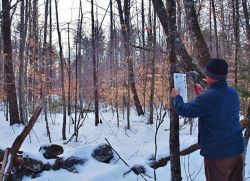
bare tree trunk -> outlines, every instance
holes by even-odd
[[[179,117],[175,110],[173,106],[173,99],[171,96],[171,91],[173,87],[174,89],[173,74],[178,71],[177,70],[177,63],[175,51],[175,40],[176,36],[175,35],[177,31],[176,28],[176,5],[175,0],[168,0],[167,3],[167,8],[168,16],[167,18],[169,26],[168,29],[168,43],[169,57],[170,65],[169,86],[169,93],[170,99],[169,97],[170,103],[169,101],[170,111],[170,134],[169,141],[171,168],[171,180],[174,181],[179,181],[182,179],[181,177],[180,158],[179,153],[180,149],[179,140]]]
[[[186,71],[190,71],[194,70],[198,72],[200,75],[204,77],[205,76],[203,72],[203,71],[198,64],[196,64],[187,52],[183,43],[178,33],[179,32],[176,32],[175,47],[176,54],[178,55],[177,57],[178,65],[182,70]],[[154,8],[160,21],[164,31],[167,36],[168,34],[168,22],[166,21],[167,13],[167,12],[164,5],[162,0],[152,0]]]
[[[213,46],[212,31],[212,1],[210,1],[209,4],[209,43],[210,43],[209,47],[211,52],[213,53]]]
[[[248,65],[250,68],[250,50],[249,52],[250,48],[250,28],[249,19],[249,15],[250,11],[247,5],[247,1],[246,0],[242,0],[243,11],[245,19],[245,25],[246,29],[245,27],[247,34],[248,43],[247,47],[248,53],[247,51]],[[250,75],[250,71],[248,68],[248,75]],[[249,84],[250,83],[247,83],[247,88]],[[250,108],[250,104],[249,102],[249,106]]]
[[[247,6],[247,2],[246,0],[242,0],[243,11],[245,19],[245,23],[247,35],[248,43],[250,47],[250,30],[249,17],[250,19],[249,15],[250,11],[249,13],[250,9],[249,11],[249,3]]]
[[[69,24],[71,23],[68,23],[68,116],[71,116],[71,64],[70,62],[71,56],[70,41],[69,32],[70,34],[69,29]]]
[[[238,86],[238,65],[239,49],[239,45],[240,47],[239,40],[239,30],[240,32],[239,27],[239,1],[237,0],[232,0],[233,17],[233,23],[234,33],[235,47],[234,60],[235,76],[234,83],[237,88]]]
[[[78,41],[76,41],[76,47],[75,52],[76,50],[75,55],[76,55],[75,66],[75,108],[74,123],[74,132],[76,136],[75,135],[76,141],[75,139],[76,143],[78,141],[78,137],[77,133],[78,135],[77,130],[78,132],[77,127],[77,102],[78,98],[77,100],[78,96],[78,52],[77,54],[78,50]],[[78,36],[79,32],[77,30],[77,38],[79,35]]]
[[[118,89],[118,67],[119,69],[118,61],[118,51],[116,45],[114,48],[114,68],[115,84],[115,101],[116,111],[117,123],[117,127],[121,126],[120,125],[119,114],[119,107],[118,96],[119,94]],[[114,16],[114,42],[117,42],[117,31],[115,21],[116,23],[115,19],[116,20]]]
[[[145,52],[146,51],[142,50],[142,54],[143,66],[143,103],[144,111],[145,113],[146,103],[146,94],[147,72],[146,67]],[[141,0],[141,8],[142,24],[142,28],[141,26],[142,34],[142,46],[144,49],[145,45],[145,21],[144,4],[144,0]],[[151,2],[152,1],[148,2],[151,3]]]
[[[2,9],[3,14],[2,19],[3,17],[2,26],[2,30],[4,49],[4,54],[6,55],[4,58],[4,73],[5,77],[4,80],[6,87],[5,91],[6,91],[8,103],[9,103],[10,124],[11,125],[15,124],[16,123],[20,124],[19,114],[18,109],[16,91],[14,74],[12,62],[12,54],[11,33],[11,29],[10,8],[10,4],[9,0],[2,0]]]
[[[78,66],[79,78],[79,98],[80,106],[82,109],[83,105],[83,100],[82,93],[83,89],[82,80],[82,66],[83,62],[82,49],[82,24],[83,18],[82,7],[82,3],[81,3],[82,1],[80,0],[79,11],[79,18],[78,27],[79,31],[77,32],[79,32],[78,36],[77,41],[79,41],[78,46],[79,44],[78,49],[78,57],[79,62]],[[83,113],[84,112],[80,111],[81,118],[83,118]]]
[[[38,76],[38,55],[39,57],[38,50],[38,45],[39,47],[38,40],[38,0],[33,0],[33,4],[32,25],[32,37],[34,42],[33,43],[32,47],[33,47],[31,52],[32,54],[32,60],[33,72],[32,89],[32,94],[33,98],[32,107],[34,109],[32,109],[34,112],[36,102],[40,97],[39,90],[37,90],[39,82],[40,81],[36,80]]]
[[[92,28],[92,51],[93,67],[93,73],[94,89],[94,99],[95,115],[95,126],[98,126],[99,122],[99,111],[98,92],[98,87],[97,70],[96,55],[95,38],[95,28],[94,11],[94,5],[93,0],[91,0],[91,12]]]
[[[59,46],[60,50],[59,52],[60,56],[60,60],[61,74],[61,82],[62,94],[63,110],[63,118],[62,135],[62,139],[65,140],[66,140],[66,107],[65,96],[64,79],[64,62],[62,49],[61,34],[59,27],[59,22],[58,11],[58,7],[57,0],[55,0],[56,17],[57,25],[57,30],[59,42]]]
[[[47,112],[47,97],[46,99],[47,93],[47,86],[48,88],[47,81],[48,83],[47,78],[47,56],[46,56],[48,51],[47,38],[47,28],[48,14],[48,10],[49,0],[46,0],[45,5],[45,14],[44,31],[43,49],[42,56],[42,68],[41,66],[42,71],[41,71],[44,76],[40,76],[42,77],[41,84],[41,93],[44,106],[44,112],[46,125],[47,135],[49,138],[50,144],[51,142],[51,138],[48,121]]]
[[[110,42],[109,49],[110,59],[110,63],[109,61],[110,65],[109,67],[110,69],[110,92],[109,90],[110,94],[114,86],[114,77],[113,79],[114,73],[114,45],[113,47],[114,41],[114,29],[113,12],[113,4],[112,0],[110,0]],[[113,109],[113,99],[112,97],[110,102],[112,105],[112,111]]]
[[[226,59],[225,58],[226,54],[226,40],[225,25],[225,20],[224,5],[224,0],[221,0],[220,3],[220,7],[221,11],[220,16],[221,14],[221,21],[222,37],[222,45],[223,51],[222,58]]]
[[[24,76],[25,74],[24,85],[25,90],[24,92],[25,96],[24,97],[24,107],[27,109],[24,109],[25,118],[25,122],[28,122],[28,115],[29,113],[27,108],[28,106],[28,101],[29,95],[28,97],[29,92],[28,83],[28,71],[29,57],[28,59],[29,55],[29,45],[30,44],[26,43],[28,45],[24,46],[28,48],[25,49],[27,49],[25,53],[26,57],[26,60],[24,62]],[[28,34],[28,23],[30,20],[30,16],[31,16],[29,12],[30,12],[30,7],[29,7],[31,3],[30,4],[30,0],[26,0],[25,17],[25,30],[24,30],[26,33],[26,37]]]
[[[150,96],[149,107],[150,111],[149,120],[149,124],[153,124],[154,106],[154,99],[155,81],[155,63],[156,53],[155,51],[151,53],[150,52],[151,64],[151,80],[150,85],[151,83],[150,90]],[[154,31],[150,30],[150,38],[149,40],[152,48],[155,49],[156,47],[156,15],[154,12],[153,27],[150,19],[149,23],[150,21],[150,28],[151,26],[153,30]]]
[[[185,10],[187,19],[187,23],[189,30],[190,31],[193,44],[194,44],[195,56],[200,66],[205,67],[206,63],[207,64],[211,57],[210,58],[210,53],[206,43],[201,33],[200,27],[198,21],[194,5],[194,0],[183,0]]]
[[[25,6],[25,2],[23,1],[21,2],[20,13],[21,13],[20,18],[21,18],[20,23],[20,43],[19,57],[20,61],[19,74],[19,83],[18,88],[19,100],[19,104],[20,120],[21,122],[26,124],[26,120],[24,110],[25,99],[24,90],[24,69],[24,52],[26,36],[25,27],[28,24],[25,24],[25,11],[26,7]],[[27,17],[27,14],[26,15]]]
[[[126,60],[128,62],[126,62],[128,66],[128,87],[130,87],[133,95],[133,98],[137,112],[138,116],[143,115],[144,115],[141,104],[140,103],[136,88],[135,83],[135,82],[132,59],[129,47],[130,37],[130,0],[124,0],[124,16],[123,14],[122,5],[120,0],[115,0],[117,1],[119,14],[121,27],[122,27],[122,32],[124,44]]]
[[[52,24],[52,0],[49,0],[49,32],[50,30],[49,35],[49,71],[48,69],[49,73],[49,83],[48,87],[50,91],[51,90],[53,89],[52,82],[52,27],[53,29]],[[49,108],[51,104],[51,94],[49,94],[48,103],[49,101]]]
[[[218,41],[217,26],[216,13],[214,0],[211,0],[212,5],[213,17],[214,21],[214,25],[215,39],[216,43],[215,41],[216,53],[216,57],[219,58],[219,48]]]

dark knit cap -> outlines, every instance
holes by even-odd
[[[205,67],[204,71],[207,76],[213,79],[218,80],[226,79],[228,72],[228,65],[226,61],[222,59],[218,59],[214,58],[209,61]]]

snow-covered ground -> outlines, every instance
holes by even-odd
[[[155,125],[146,125],[148,116],[144,116],[138,117],[133,111],[131,114],[131,130],[125,130],[126,121],[121,120],[119,129],[117,126],[117,120],[110,110],[106,111],[103,110],[100,115],[103,123],[95,127],[94,124],[94,114],[90,112],[83,126],[80,130],[78,142],[72,141],[65,145],[63,140],[61,139],[62,115],[58,114],[52,114],[49,121],[52,140],[53,143],[59,144],[64,147],[64,153],[60,156],[68,157],[73,155],[89,159],[83,166],[77,165],[76,167],[79,173],[71,173],[63,169],[56,171],[44,171],[40,177],[33,179],[39,181],[55,181],[59,180],[68,181],[76,181],[80,180],[89,181],[128,181],[145,180],[140,176],[138,176],[131,172],[125,176],[122,175],[130,169],[116,156],[109,164],[101,163],[92,158],[91,154],[94,148],[103,143],[106,143],[105,138],[107,138],[113,147],[130,166],[137,164],[144,165],[147,171],[147,175],[151,176],[152,178],[146,176],[146,180],[153,180],[153,169],[148,166],[148,160],[154,153],[154,145]],[[21,148],[26,153],[44,162],[48,162],[38,151],[40,146],[49,142],[46,131],[44,116],[40,115],[39,119],[32,131],[30,137],[27,137]],[[188,181],[188,180],[205,181],[205,177],[203,165],[203,158],[199,154],[199,150],[189,155],[181,157],[182,176],[183,180]],[[0,148],[10,147],[18,134],[22,131],[23,127],[15,125],[10,127],[8,122],[6,122],[2,112],[0,112]],[[158,151],[157,158],[169,155],[169,119],[165,117],[165,120],[161,126],[157,138]],[[189,126],[186,125],[181,128],[180,137],[180,141],[181,149],[185,148],[197,142],[197,127],[195,127],[193,134],[189,134]],[[170,180],[170,165],[169,163],[164,167],[156,169],[157,180],[162,181]],[[250,177],[250,152],[248,148],[246,164],[246,177]],[[73,130],[73,125],[69,128],[67,123],[67,138],[71,137]],[[25,177],[24,180],[32,180],[28,177]]]

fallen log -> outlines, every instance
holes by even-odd
[[[159,160],[155,160],[155,158],[151,158],[149,164],[148,164],[151,168],[156,169],[160,167],[165,167],[163,166],[167,165],[167,162],[170,161],[170,156],[166,156],[168,157],[160,158]],[[200,149],[199,145],[198,144],[197,142],[196,144],[194,144],[187,148],[179,152],[179,156],[184,156],[189,154],[195,151]]]
[[[11,173],[12,166],[16,164],[18,162],[17,155],[18,151],[20,148],[25,139],[30,132],[38,118],[42,110],[42,106],[37,106],[32,116],[29,121],[29,123],[25,126],[23,130],[13,143],[11,148],[6,148],[4,157],[3,162],[0,173],[0,181],[8,181],[9,177]]]

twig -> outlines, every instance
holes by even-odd
[[[128,159],[129,160],[133,157],[138,153],[139,149],[135,152],[135,153],[131,155]]]
[[[105,138],[106,141],[113,151],[116,153],[120,160],[122,160],[124,164],[130,168],[132,170],[130,166],[128,164],[118,153],[111,145],[109,141],[108,142],[107,138]],[[145,181],[147,181],[147,180],[137,169],[137,171]]]
[[[136,45],[131,44],[126,42],[123,42],[123,43],[135,48],[141,49],[146,51],[155,52],[155,53],[159,52],[164,54],[168,54],[169,52],[161,50],[152,49],[144,47],[143,47]]]

